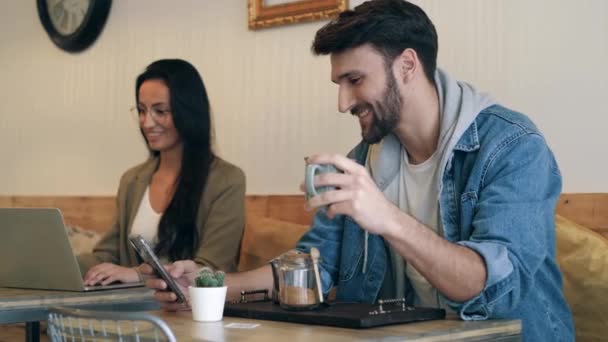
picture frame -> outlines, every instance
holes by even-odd
[[[250,30],[254,30],[276,26],[303,22],[307,22],[328,19],[335,17],[341,12],[348,8],[348,0],[320,0],[278,1],[272,1],[276,4],[265,4],[266,0],[248,0],[248,25]]]

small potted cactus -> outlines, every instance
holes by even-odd
[[[221,271],[214,272],[211,268],[207,267],[203,267],[199,272],[198,276],[195,279],[195,287],[223,287],[224,277],[225,279],[225,273]]]
[[[190,304],[192,308],[193,318],[196,321],[201,321],[205,322],[218,321],[222,320],[227,288],[224,284],[225,273],[221,271],[214,271],[208,267],[203,267],[200,271],[194,282],[194,286],[189,286]]]

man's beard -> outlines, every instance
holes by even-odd
[[[385,99],[370,105],[374,119],[367,132],[362,131],[362,137],[364,141],[370,144],[375,144],[381,141],[386,136],[394,130],[398,123],[402,105],[402,100],[398,90],[397,84],[394,75],[388,70],[386,71],[387,78],[386,87],[381,99]]]

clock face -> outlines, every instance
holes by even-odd
[[[51,22],[59,34],[66,36],[73,34],[82,24],[85,18],[90,5],[90,0],[47,0],[47,8]]]
[[[64,50],[70,52],[78,52],[83,50],[92,44],[102,31],[107,18],[110,11],[112,0],[37,0],[37,8],[40,20],[45,30],[55,45]]]

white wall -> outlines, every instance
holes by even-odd
[[[145,158],[146,152],[134,121],[127,110],[133,105],[134,80],[147,64],[158,58],[177,57],[191,61],[203,75],[212,103],[219,155],[245,169],[248,179],[248,194],[297,193],[302,174],[304,156],[317,151],[346,152],[359,140],[358,123],[349,116],[336,113],[337,89],[329,80],[328,57],[313,57],[309,50],[314,33],[324,23],[311,23],[254,31],[247,31],[247,0],[115,0],[104,32],[91,48],[75,56],[62,52],[51,43],[39,23],[34,1],[5,0],[0,18],[0,195],[114,194],[122,171]],[[529,114],[544,132],[558,159],[564,176],[564,192],[608,192],[605,128],[608,124],[608,111],[601,100],[608,92],[608,2],[603,0],[570,1],[562,0],[451,0],[418,0],[436,24],[440,38],[439,64],[456,76],[492,93],[500,102]]]

